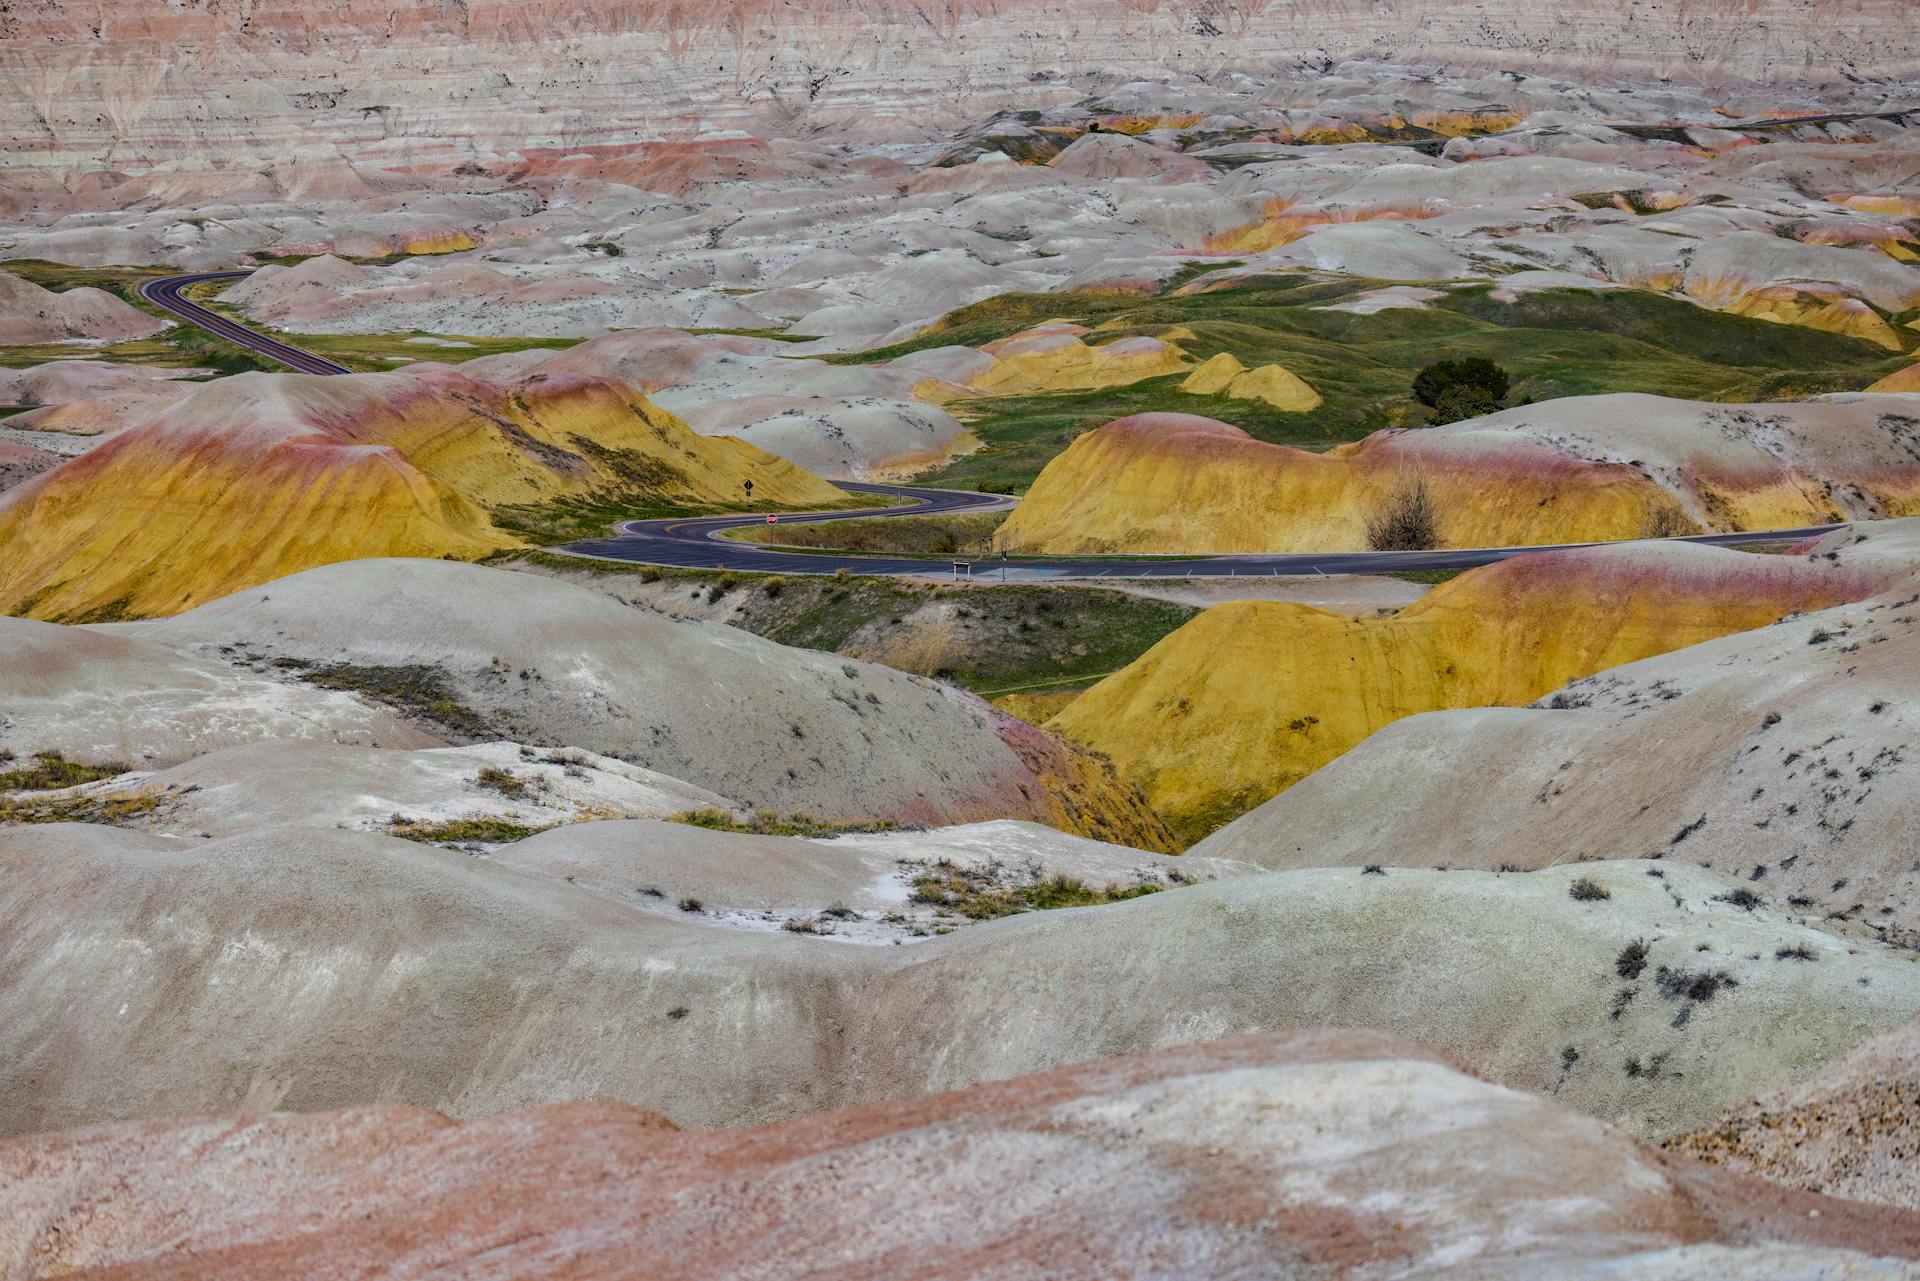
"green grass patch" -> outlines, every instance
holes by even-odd
[[[0,260],[0,270],[55,292],[84,287],[100,289],[139,305],[138,288],[148,280],[181,273],[178,268],[157,265],[135,266],[80,267],[38,259]]]
[[[1435,585],[1451,581],[1465,571],[1461,569],[1439,569],[1437,570],[1420,570],[1389,572],[1383,576],[1390,577],[1413,583],[1427,585]]]
[[[985,448],[924,475],[925,482],[1017,493],[1078,434],[1118,417],[1151,410],[1196,413],[1234,423],[1260,439],[1317,451],[1388,426],[1424,426],[1429,412],[1410,395],[1414,374],[1438,358],[1487,357],[1513,373],[1512,403],[1605,392],[1636,391],[1684,398],[1747,402],[1861,388],[1912,360],[1858,339],[1707,310],[1684,301],[1642,291],[1565,289],[1531,292],[1508,304],[1493,299],[1488,285],[1455,287],[1426,309],[1388,309],[1371,315],[1323,310],[1330,302],[1394,282],[1278,273],[1241,279],[1226,287],[1146,298],[1080,293],[1005,295],[957,310],[910,340],[881,349],[825,359],[863,364],[949,343],[982,345],[1058,316],[1100,329],[1093,341],[1184,326],[1196,336],[1178,342],[1196,361],[1227,351],[1249,366],[1279,363],[1312,384],[1325,402],[1307,414],[1280,413],[1253,402],[1180,394],[1177,376],[1101,391],[973,400],[960,405]]]
[[[830,652],[848,653],[858,633],[858,652],[900,668],[948,681],[981,695],[1088,684],[1123,667],[1200,611],[1195,607],[1114,590],[1073,585],[1025,584],[954,586],[874,576],[765,575],[669,569],[590,560],[539,552],[514,552],[493,559],[495,565],[529,564],[550,572],[602,574],[684,594],[683,599],[727,607],[720,616],[730,624],[784,644]],[[923,623],[916,612],[934,605],[946,612],[942,646],[911,644],[891,653],[887,641],[897,631],[903,638]]]
[[[552,546],[610,536],[615,525],[628,520],[754,512],[830,510],[837,505],[852,508],[872,506],[869,498],[850,495],[840,503],[776,506],[763,502],[690,504],[652,501],[638,496],[599,496],[561,499],[541,504],[509,506],[490,510],[496,525],[538,546]],[[576,558],[566,563],[577,568],[581,562]]]

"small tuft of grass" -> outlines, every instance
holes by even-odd
[[[889,820],[845,821],[822,820],[801,812],[782,816],[767,810],[758,811],[749,819],[741,819],[725,811],[710,807],[671,815],[669,821],[716,831],[815,838],[896,830],[897,825]]]
[[[678,907],[682,912],[691,913],[698,913],[702,911],[704,906],[699,898],[692,896],[686,896],[679,900]]]
[[[492,766],[482,767],[474,781],[480,788],[491,791],[511,799],[523,800],[529,797],[533,789],[531,781],[520,777],[507,770]]]
[[[1599,901],[1611,898],[1610,891],[1593,880],[1584,877],[1574,880],[1569,886],[1568,891],[1570,898],[1579,901]]]
[[[1742,910],[1750,912],[1763,904],[1765,900],[1758,894],[1743,887],[1739,887],[1722,894],[1714,896],[1715,901],[1725,902]]]
[[[1794,945],[1781,947],[1775,951],[1775,959],[1782,960],[1790,959],[1810,962],[1816,960],[1816,954],[1810,946],[1804,943],[1799,943]]]
[[[387,832],[400,838],[428,844],[457,844],[466,843],[503,844],[519,841],[547,829],[543,827],[532,827],[504,817],[483,816],[479,817],[431,822],[401,819],[388,824]]]

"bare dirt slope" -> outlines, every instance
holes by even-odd
[[[549,1278],[739,1278],[780,1257],[783,1276],[1108,1279],[1117,1276],[1471,1278],[1660,1276],[1668,1281],[1895,1278],[1920,1250],[1920,1218],[1742,1179],[1649,1149],[1601,1122],[1472,1078],[1423,1048],[1367,1032],[1318,1031],[1229,1041],[1106,1061],[929,1099],[835,1113],[741,1134],[682,1133],[655,1114],[611,1103],[576,1103],[458,1124],[430,1111],[392,1107],[133,1123],[0,1143],[0,1276],[9,1281],[55,1276],[329,1281],[352,1276],[538,1275]]]
[[[1852,1200],[1920,1210],[1920,1084],[1920,1023],[1909,1023],[1876,1034],[1802,1083],[1728,1110],[1716,1123],[1669,1142],[1673,1150],[1782,1183]]]
[[[931,823],[1020,816],[1135,845],[1164,847],[1167,835],[1140,800],[1089,757],[951,687],[876,665],[788,647],[715,623],[678,622],[551,579],[442,561],[362,560],[323,567],[255,588],[172,618],[111,627],[112,638],[233,664],[246,673],[348,690],[408,710],[426,730],[463,743],[503,737],[545,748],[578,747],[625,760],[757,808],[835,819]],[[51,714],[40,735],[58,740],[67,732]],[[111,671],[101,668],[89,679],[111,685]]]
[[[1873,1031],[1920,1015],[1913,956],[1772,908],[1729,901],[1733,882],[1677,865],[1614,863],[1525,874],[1337,869],[1232,877],[1097,908],[1029,913],[906,947],[869,947],[634,905],[650,882],[613,883],[607,850],[565,855],[566,829],[490,860],[365,833],[288,828],[202,841],[92,826],[45,826],[0,831],[0,910],[14,925],[0,941],[0,1109],[14,1133],[156,1114],[269,1106],[311,1110],[392,1101],[472,1115],[567,1099],[602,1096],[656,1109],[681,1124],[743,1126],[866,1101],[916,1096],[1095,1058],[1241,1033],[1328,1025],[1373,1027],[1436,1044],[1494,1082],[1539,1092],[1646,1136],[1701,1127],[1738,1100],[1793,1085]],[[742,881],[764,848],[711,842],[708,879]],[[1571,892],[1584,875],[1608,897]]]

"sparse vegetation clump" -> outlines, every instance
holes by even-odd
[[[1421,477],[1402,483],[1389,493],[1381,505],[1365,522],[1368,548],[1376,551],[1429,550],[1444,546],[1439,531],[1439,512],[1425,478]]]
[[[996,862],[970,867],[943,858],[910,880],[912,901],[934,908],[936,912],[976,921],[988,920],[1030,911],[1101,905],[1129,900],[1161,891],[1166,886],[1144,881],[1129,885],[1090,886],[1077,878],[1058,873],[1047,875],[1031,864],[1015,872]]]
[[[1630,980],[1638,978],[1644,971],[1650,949],[1650,943],[1644,939],[1635,939],[1626,946],[1617,957],[1615,965],[1616,974],[1621,978]]]
[[[484,816],[480,817],[437,821],[399,819],[387,824],[388,833],[400,838],[427,844],[504,844],[519,841],[547,829],[527,825],[505,817]]]
[[[1689,517],[1676,503],[1662,503],[1649,506],[1643,519],[1640,537],[1644,539],[1662,539],[1695,535],[1701,532],[1700,526]]]
[[[159,811],[167,795],[156,788],[143,788],[135,791],[108,794],[0,796],[0,826],[58,823],[90,823],[124,827]]]
[[[1571,882],[1568,889],[1569,897],[1577,901],[1598,901],[1610,899],[1611,892],[1603,886],[1588,878],[1582,877]]]
[[[1660,995],[1668,1001],[1710,1002],[1721,989],[1731,989],[1738,986],[1737,981],[1725,970],[1714,971],[1677,969],[1662,966],[1656,971],[1655,984]]]
[[[72,787],[125,773],[131,767],[120,763],[90,765],[66,760],[58,751],[41,751],[23,763],[15,764],[15,756],[9,751],[0,751],[0,791],[48,791]]]
[[[1006,512],[919,517],[872,517],[800,524],[755,525],[727,531],[726,537],[756,543],[877,553],[944,555],[960,553],[984,555],[995,531],[1006,520]]]
[[[475,785],[511,799],[528,799],[534,789],[534,782],[522,778],[505,769],[489,766],[481,769],[475,779]]]
[[[297,660],[283,660],[300,680],[317,687],[361,694],[385,705],[470,738],[491,738],[495,730],[482,714],[456,700],[439,668],[428,665],[366,666],[347,664],[304,666]]]
[[[670,816],[669,821],[723,832],[815,838],[896,830],[897,825],[889,820],[836,821],[820,819],[804,813],[794,813],[783,816],[768,810],[761,810],[744,819],[726,811],[711,807],[698,810],[686,811]]]

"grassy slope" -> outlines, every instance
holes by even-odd
[[[506,567],[528,561],[544,569],[632,578],[636,583],[710,599],[718,589],[724,621],[781,643],[831,652],[844,652],[857,633],[882,640],[897,629],[903,637],[916,628],[915,611],[940,607],[968,610],[971,617],[958,621],[954,651],[940,662],[895,664],[989,696],[1011,689],[1082,686],[1125,666],[1199,611],[1191,607],[1112,591],[1078,587],[1015,585],[964,588],[873,577],[766,576],[665,570],[540,553],[513,553],[494,562]]]
[[[1308,414],[1281,413],[1249,402],[1181,394],[1174,376],[1103,391],[968,401],[964,407],[986,448],[921,477],[927,483],[1017,493],[1074,437],[1117,417],[1147,411],[1193,412],[1233,422],[1263,440],[1317,450],[1384,427],[1424,423],[1426,413],[1409,396],[1412,374],[1438,356],[1485,355],[1513,371],[1515,401],[1619,391],[1639,391],[1686,398],[1749,401],[1857,389],[1912,360],[1856,339],[1703,310],[1687,302],[1639,291],[1554,290],[1503,303],[1491,299],[1489,286],[1459,287],[1427,309],[1394,309],[1367,316],[1319,308],[1382,282],[1317,280],[1303,275],[1257,278],[1239,287],[1187,295],[1135,298],[1078,294],[1008,295],[959,310],[944,319],[938,330],[893,347],[837,359],[868,362],[947,343],[983,344],[1052,317],[1070,317],[1114,336],[1184,325],[1196,335],[1180,344],[1198,359],[1227,350],[1246,364],[1280,363],[1314,385],[1326,402]]]

